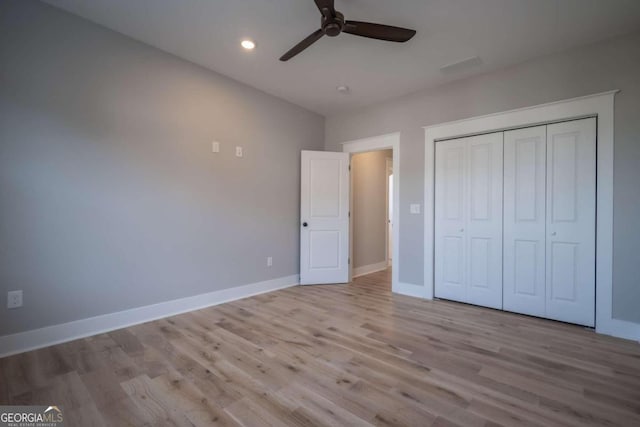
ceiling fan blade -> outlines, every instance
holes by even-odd
[[[281,57],[280,56],[280,61],[286,61],[290,59],[298,54],[307,48],[322,37],[324,33],[322,29],[318,29],[295,46],[292,48]]]
[[[334,0],[314,0],[320,12],[325,16],[329,15],[335,16]]]
[[[405,42],[412,38],[416,34],[415,30],[379,24],[355,21],[346,21],[342,31],[347,33],[364,37],[395,42]]]

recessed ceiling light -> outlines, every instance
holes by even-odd
[[[343,94],[347,94],[350,92],[350,88],[348,86],[344,85],[341,85],[336,88],[336,89],[339,93]]]
[[[249,50],[253,50],[256,46],[255,42],[249,39],[245,39],[241,41],[241,45],[244,49]]]

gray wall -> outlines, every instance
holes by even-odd
[[[633,35],[545,57],[505,69],[399,98],[371,107],[326,119],[326,145],[327,150],[339,150],[339,142],[394,132],[401,131],[399,168],[401,176],[400,191],[400,281],[420,285],[424,284],[423,277],[423,215],[412,215],[408,213],[410,203],[423,202],[424,180],[424,126],[615,89],[622,89],[615,102],[614,243],[614,292],[613,309],[614,317],[640,323],[640,281],[637,276],[640,263],[640,109],[640,33]]]
[[[392,158],[393,150],[380,150],[370,152],[354,154],[351,160],[351,167],[353,187],[353,205],[352,209],[353,227],[353,267],[356,268],[386,261],[386,232],[387,224],[386,182],[387,178],[386,167],[386,158]]]
[[[6,334],[299,273],[299,150],[323,149],[325,118],[54,8],[33,1],[1,1],[0,6],[0,255],[0,335]],[[7,311],[5,301],[6,291],[24,289],[25,308]],[[213,138],[222,142],[220,154],[210,152]],[[233,146],[244,146],[244,158],[234,158]],[[273,256],[273,267],[266,268],[266,256]]]

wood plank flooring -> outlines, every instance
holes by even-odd
[[[390,293],[390,271],[360,277],[348,285],[295,287],[35,351],[0,359],[0,404],[54,404],[63,406],[68,426],[174,425],[179,426],[296,426],[319,425],[342,426],[387,425],[432,426],[492,426],[496,425],[561,426],[611,425],[640,426],[640,344],[603,336],[580,327],[444,301],[431,302]]]

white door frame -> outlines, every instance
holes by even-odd
[[[596,116],[598,120],[597,139],[597,183],[596,266],[596,332],[640,341],[640,324],[612,318],[613,246],[613,201],[614,97],[618,90],[606,92],[467,119],[425,127],[425,191],[424,198],[425,229],[424,298],[433,299],[434,247],[434,198],[435,142],[439,140],[551,123],[559,121]]]
[[[399,292],[399,234],[400,226],[399,203],[399,188],[400,178],[399,174],[400,144],[400,132],[350,141],[342,143],[342,151],[353,154],[363,152],[392,149],[394,166],[393,203],[394,219],[392,240],[393,244],[392,267],[392,292]],[[354,241],[350,237],[350,242]]]
[[[390,267],[390,259],[392,259],[392,255],[389,250],[389,242],[393,243],[393,239],[389,232],[389,230],[391,223],[389,215],[389,204],[393,202],[389,198],[389,178],[393,173],[393,158],[386,158],[385,171],[385,185],[386,191],[385,202],[386,214],[385,216],[386,220],[385,237],[386,235],[385,244],[386,263]]]

